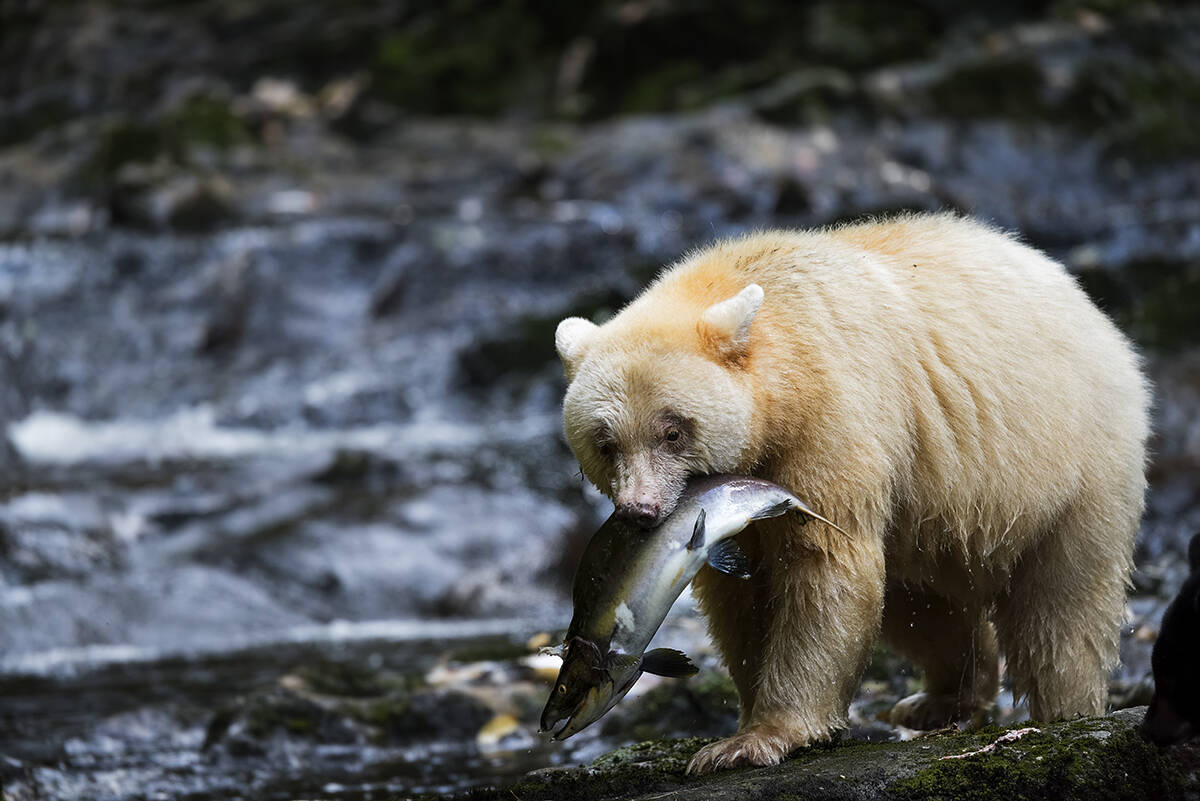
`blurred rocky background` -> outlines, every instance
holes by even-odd
[[[991,3],[617,1],[367,0],[351,3],[0,0],[0,783],[6,799],[390,797],[466,789],[545,765],[578,762],[645,736],[725,734],[736,723],[736,700],[685,597],[658,641],[694,653],[706,670],[690,682],[644,680],[608,720],[561,746],[533,734],[554,661],[535,652],[569,621],[568,583],[581,546],[608,508],[583,482],[561,438],[553,325],[569,313],[603,319],[691,246],[756,227],[820,225],[906,209],[958,209],[1010,228],[1062,261],[1142,348],[1157,395],[1152,481],[1113,706],[1146,703],[1150,651],[1161,611],[1184,577],[1183,545],[1200,526],[1200,11],[1193,4],[1110,0]],[[919,680],[881,649],[853,708],[856,737],[905,737],[874,717]],[[1023,714],[1002,695],[998,720]]]

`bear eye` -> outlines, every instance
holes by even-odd
[[[679,430],[675,428],[670,428],[666,433],[665,437],[666,441],[671,442],[675,442],[679,440],[681,435]]]

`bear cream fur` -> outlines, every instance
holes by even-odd
[[[1107,674],[1116,661],[1133,542],[1143,507],[1149,392],[1130,344],[1058,263],[989,226],[951,215],[920,215],[809,232],[764,232],[716,243],[663,272],[647,290],[602,326],[575,317],[561,322],[555,341],[570,383],[564,400],[565,434],[587,477],[629,517],[649,527],[672,511],[687,476],[715,472],[749,473],[784,485],[848,532],[783,518],[759,522],[738,537],[754,569],[748,582],[703,569],[692,586],[741,699],[739,732],[696,753],[689,770],[703,771],[743,764],[767,765],[847,724],[848,706],[878,635],[923,669],[925,691],[901,700],[890,713],[893,722],[922,730],[981,715],[994,701],[1002,652],[1012,686],[1038,721],[1104,712]]]

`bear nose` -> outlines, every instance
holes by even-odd
[[[643,501],[623,506],[618,511],[618,515],[621,519],[645,529],[653,528],[660,522],[661,512],[661,505]]]

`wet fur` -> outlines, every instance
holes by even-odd
[[[699,751],[690,768],[701,771],[743,764],[769,764],[845,725],[848,706],[878,635],[924,669],[927,695],[903,700],[892,713],[894,722],[922,728],[978,714],[995,700],[999,651],[1004,651],[1014,692],[1028,698],[1034,720],[1102,713],[1108,672],[1115,662],[1133,541],[1142,510],[1149,393],[1129,344],[1059,265],[997,230],[953,216],[934,214],[813,232],[766,232],[718,243],[683,260],[602,328],[576,330],[563,357],[571,382],[564,405],[566,435],[585,472],[602,491],[618,498],[632,474],[599,454],[592,437],[598,421],[619,433],[622,448],[634,450],[663,408],[688,417],[696,429],[687,454],[655,464],[643,455],[637,479],[668,499],[689,472],[744,472],[780,483],[849,533],[790,517],[761,521],[738,537],[754,572],[747,582],[702,569],[693,587],[742,701],[739,733]],[[704,325],[703,313],[751,285],[761,285],[764,299],[740,343]]]

